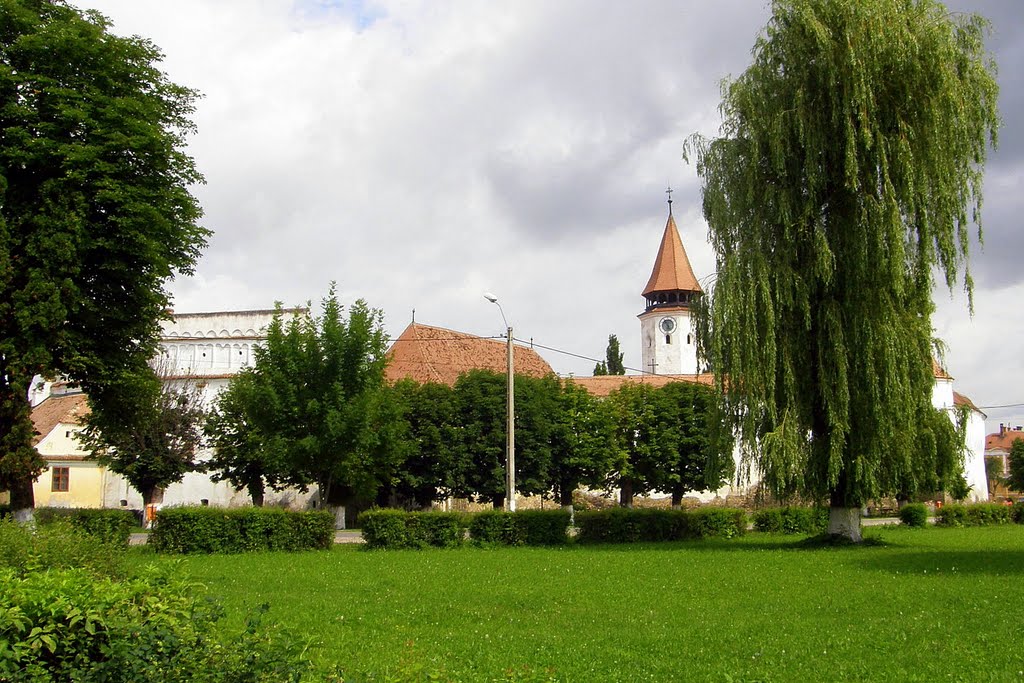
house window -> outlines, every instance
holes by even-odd
[[[665,343],[667,344],[671,344],[671,336],[670,334],[666,334],[665,337]]]
[[[69,467],[54,467],[51,469],[52,483],[51,490],[54,492],[69,492]]]

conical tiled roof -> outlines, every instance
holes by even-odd
[[[653,292],[676,291],[703,292],[695,276],[680,238],[673,216],[670,212],[652,273],[642,295],[646,296]]]

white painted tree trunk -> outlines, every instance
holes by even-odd
[[[34,508],[28,507],[14,510],[13,515],[14,519],[17,523],[30,525],[34,524]]]
[[[346,529],[346,508],[342,504],[337,506],[329,506],[329,510],[335,515],[335,528],[341,530]]]
[[[569,526],[574,526],[574,506],[571,504],[567,505],[563,505],[562,508],[563,510],[568,512],[570,516]]]
[[[857,507],[830,507],[828,534],[843,537],[855,543],[862,542],[861,523],[861,509]]]

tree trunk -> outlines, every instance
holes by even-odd
[[[681,503],[683,496],[683,492],[678,489],[673,489],[671,496],[671,505],[673,509],[681,509]]]
[[[499,494],[492,497],[492,505],[493,509],[504,509],[505,498],[504,494]]]
[[[145,528],[151,528],[154,521],[157,507],[162,505],[164,498],[164,488],[154,485],[152,486],[144,486],[140,492],[143,498],[143,516]]]
[[[248,485],[248,491],[251,498],[252,502],[255,507],[263,507],[265,500],[265,486],[262,478],[257,478],[250,481]]]
[[[20,477],[10,485],[10,505],[16,522],[21,523],[30,524],[34,522],[34,500],[33,479],[25,477]]]
[[[572,481],[564,480],[559,483],[559,504],[564,508],[571,508],[573,504],[573,495],[575,487]]]
[[[860,543],[863,539],[861,529],[861,507],[842,507],[830,506],[828,533],[831,536],[841,537],[854,543]]]
[[[335,522],[335,529],[342,530],[346,529],[346,506],[342,505],[328,505],[327,509],[334,514]]]
[[[626,508],[632,508],[634,495],[633,492],[633,480],[625,479],[620,482],[620,506]]]

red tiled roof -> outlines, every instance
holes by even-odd
[[[613,391],[626,384],[643,384],[655,387],[660,387],[673,382],[686,382],[697,383],[712,386],[714,382],[714,375],[709,373],[701,374],[655,375],[615,375],[584,377],[574,377],[568,380],[582,387],[594,396],[601,397],[606,397]]]
[[[1014,442],[1024,438],[1024,430],[1016,429],[1006,429],[1001,432],[990,434],[986,436],[985,451],[998,450],[1009,452]]]
[[[36,434],[32,441],[32,445],[38,445],[59,423],[70,424],[80,424],[82,418],[88,414],[89,410],[85,394],[77,393],[68,395],[50,396],[34,408],[32,412],[32,419]]]
[[[953,401],[955,406],[965,406],[973,411],[984,415],[973,402],[971,399],[953,390]]]
[[[649,280],[641,295],[646,296],[652,292],[663,291],[684,291],[701,292],[702,290],[694,274],[681,240],[673,217],[670,212],[653,270]]]
[[[394,342],[388,352],[389,362],[386,371],[387,380],[393,382],[403,378],[410,378],[418,382],[437,382],[452,385],[460,375],[474,369],[484,369],[504,373],[507,368],[507,349],[505,340],[489,339],[443,328],[411,323]],[[531,348],[516,344],[514,348],[514,373],[538,377],[554,373],[551,366]]]
[[[938,362],[938,361],[933,358],[932,361],[934,378],[938,379],[953,379]]]

